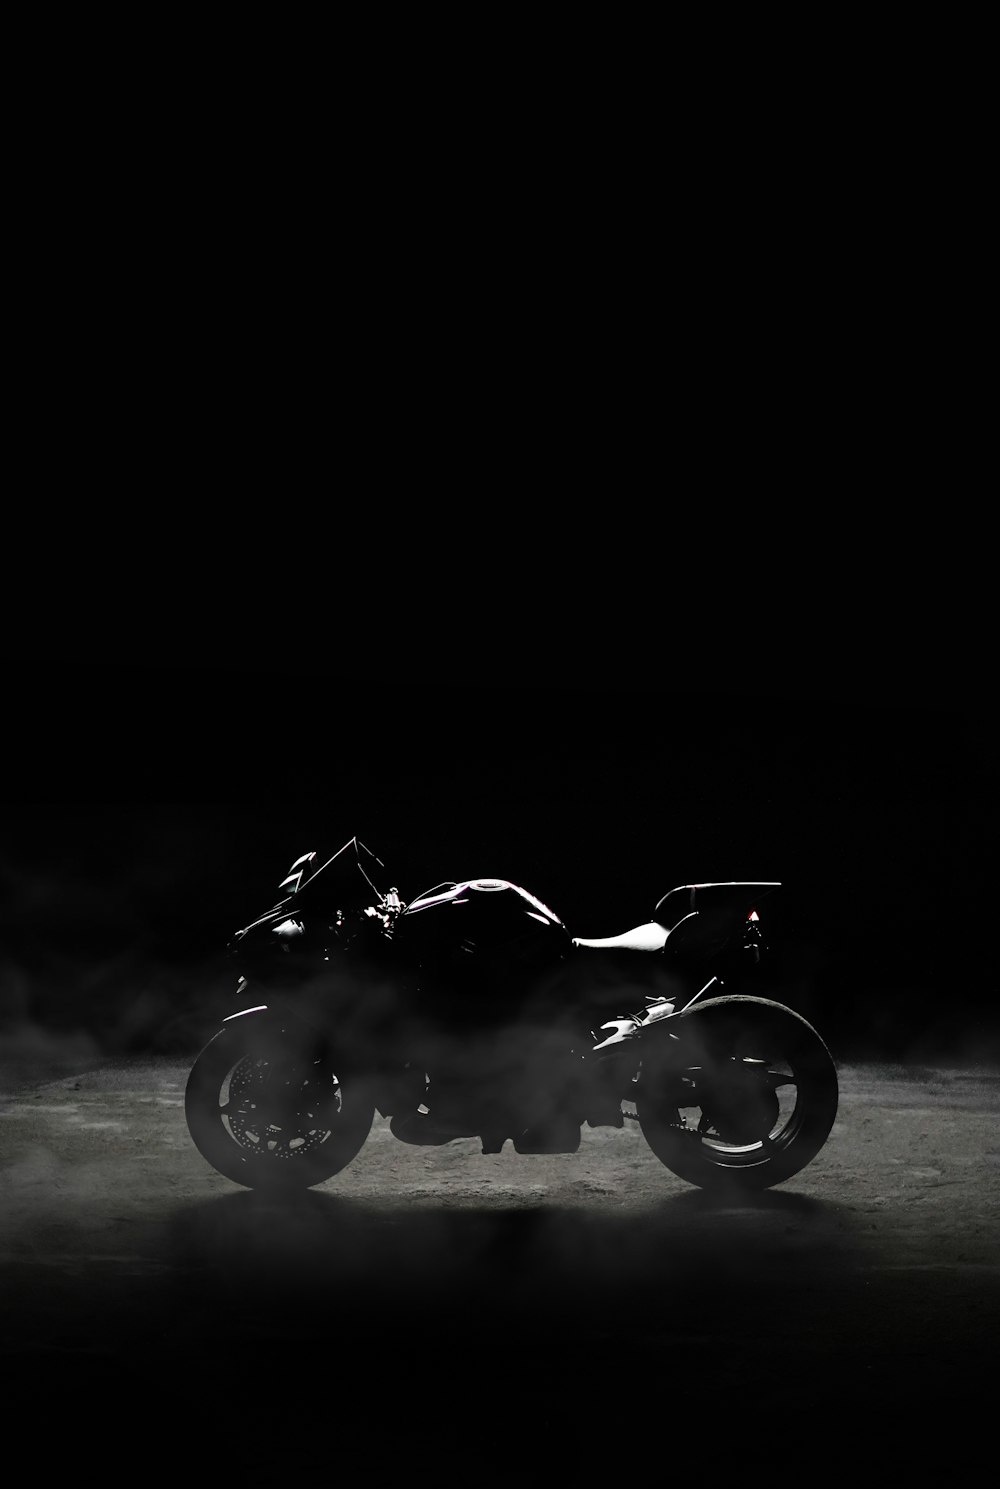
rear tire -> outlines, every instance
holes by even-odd
[[[249,1016],[224,1026],[200,1053],[190,1073],[185,1092],[185,1111],[189,1132],[200,1153],[220,1174],[249,1188],[283,1191],[299,1190],[324,1182],[347,1166],[362,1148],[372,1125],[375,1110],[362,1078],[337,1063],[324,1037],[292,1020],[262,1020]]]
[[[835,1063],[820,1035],[804,1018],[780,1004],[758,998],[731,996],[707,1001],[662,1024],[656,1033],[669,1036],[642,1062],[635,1104],[642,1132],[658,1160],[684,1181],[711,1190],[760,1190],[783,1182],[803,1169],[824,1146],[837,1116],[839,1092]]]

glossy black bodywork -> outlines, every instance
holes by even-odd
[[[769,1052],[748,1062],[704,1047],[698,1030],[726,1029],[735,1003],[789,1044],[821,1097],[813,1138],[835,1109],[827,1054],[810,1026],[766,1000],[721,995],[720,969],[754,964],[760,949],[756,904],[778,887],[774,881],[687,884],[660,898],[654,918],[613,938],[572,938],[559,915],[521,886],[503,878],[469,878],[438,885],[406,903],[385,882],[383,864],[355,838],[318,866],[315,853],[298,859],[281,885],[285,896],[233,939],[244,1001],[196,1063],[185,1095],[190,1127],[209,1159],[240,1182],[283,1183],[282,1174],[315,1183],[350,1160],[366,1137],[373,1109],[390,1119],[391,1134],[407,1143],[434,1144],[465,1136],[481,1137],[483,1152],[498,1152],[509,1137],[519,1152],[576,1152],[583,1124],[621,1126],[642,1080],[646,1117],[665,1163],[699,1183],[717,1169],[737,1167],[748,1184],[770,1183],[809,1158],[796,1125],[775,1155],[796,1143],[796,1158],[770,1166],[770,1138],[780,1107],[771,1084],[789,1085],[793,1078],[770,1071]],[[700,1156],[690,1164],[673,1154],[677,1132],[686,1133]],[[231,1055],[242,1074],[236,1097],[220,1095]],[[689,1128],[675,1115],[681,1107],[701,1107],[701,1126]],[[700,1135],[713,1132],[736,1153],[722,1157]],[[678,1075],[682,1049],[688,1049],[688,1077]]]
[[[655,919],[615,937],[592,941],[572,937],[558,914],[524,888],[504,878],[472,878],[440,884],[404,904],[386,882],[384,864],[355,838],[325,859],[310,853],[297,860],[280,887],[287,892],[271,909],[237,933],[230,947],[245,981],[241,985],[248,1007],[264,1003],[283,1018],[291,1011],[311,1025],[336,1031],[337,1043],[347,1040],[363,1062],[381,1072],[378,1107],[386,1115],[420,1095],[422,1075],[414,1088],[413,1070],[473,1068],[484,1069],[498,1050],[525,1049],[525,1038],[554,1042],[570,1059],[607,1058],[610,1044],[629,1043],[636,1028],[645,1027],[698,993],[705,981],[699,966],[732,946],[742,948],[750,909],[776,886],[766,882],[684,885],[659,900]],[[619,1037],[609,1040],[607,1019],[623,1018]]]

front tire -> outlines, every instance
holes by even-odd
[[[282,1191],[300,1190],[324,1182],[347,1166],[362,1148],[374,1119],[374,1104],[366,1095],[363,1079],[336,1061],[324,1037],[291,1020],[259,1020],[250,1016],[226,1024],[201,1051],[190,1073],[185,1092],[185,1111],[189,1132],[200,1153],[221,1175],[249,1188]]]
[[[655,1156],[682,1180],[706,1189],[760,1190],[785,1181],[805,1167],[825,1145],[838,1111],[839,1091],[835,1064],[822,1038],[805,1019],[782,1005],[759,998],[732,996],[707,1001],[662,1024],[657,1033],[668,1037],[641,1065],[635,1103],[641,1129]]]

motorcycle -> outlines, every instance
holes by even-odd
[[[397,1140],[423,1146],[476,1137],[484,1153],[499,1153],[508,1139],[518,1154],[575,1153],[585,1126],[619,1128],[634,1121],[656,1158],[681,1180],[704,1189],[760,1190],[787,1180],[804,1168],[826,1143],[838,1111],[838,1079],[832,1055],[816,1029],[794,1010],[762,996],[729,990],[730,980],[757,966],[764,947],[759,906],[780,886],[776,881],[681,884],[658,900],[651,919],[615,937],[573,937],[557,913],[525,889],[505,879],[476,878],[438,884],[404,903],[395,887],[384,888],[384,865],[355,836],[322,863],[315,851],[298,858],[279,887],[280,900],[236,935],[229,948],[237,962],[239,1003],[197,1056],[185,1087],[185,1114],[192,1141],[214,1170],[248,1188],[285,1191],[320,1184],[342,1171],[360,1152],[379,1113]]]

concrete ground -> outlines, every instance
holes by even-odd
[[[806,1170],[777,1189],[740,1201],[714,1199],[677,1179],[654,1158],[637,1128],[585,1130],[577,1155],[482,1155],[474,1139],[428,1149],[400,1145],[379,1117],[364,1149],[341,1175],[291,1200],[266,1199],[211,1170],[191,1143],[182,1111],[187,1065],[174,1057],[98,1059],[81,1050],[60,1063],[20,1050],[0,1061],[0,1297],[9,1454],[22,1447],[36,1469],[93,1470],[102,1482],[251,1469],[266,1482],[306,1469],[371,1483],[598,1482],[740,1475],[741,1480],[896,1472],[941,1465],[959,1474],[993,1444],[1000,1304],[1000,1070],[860,1065],[841,1068],[841,1108],[828,1144]]]

